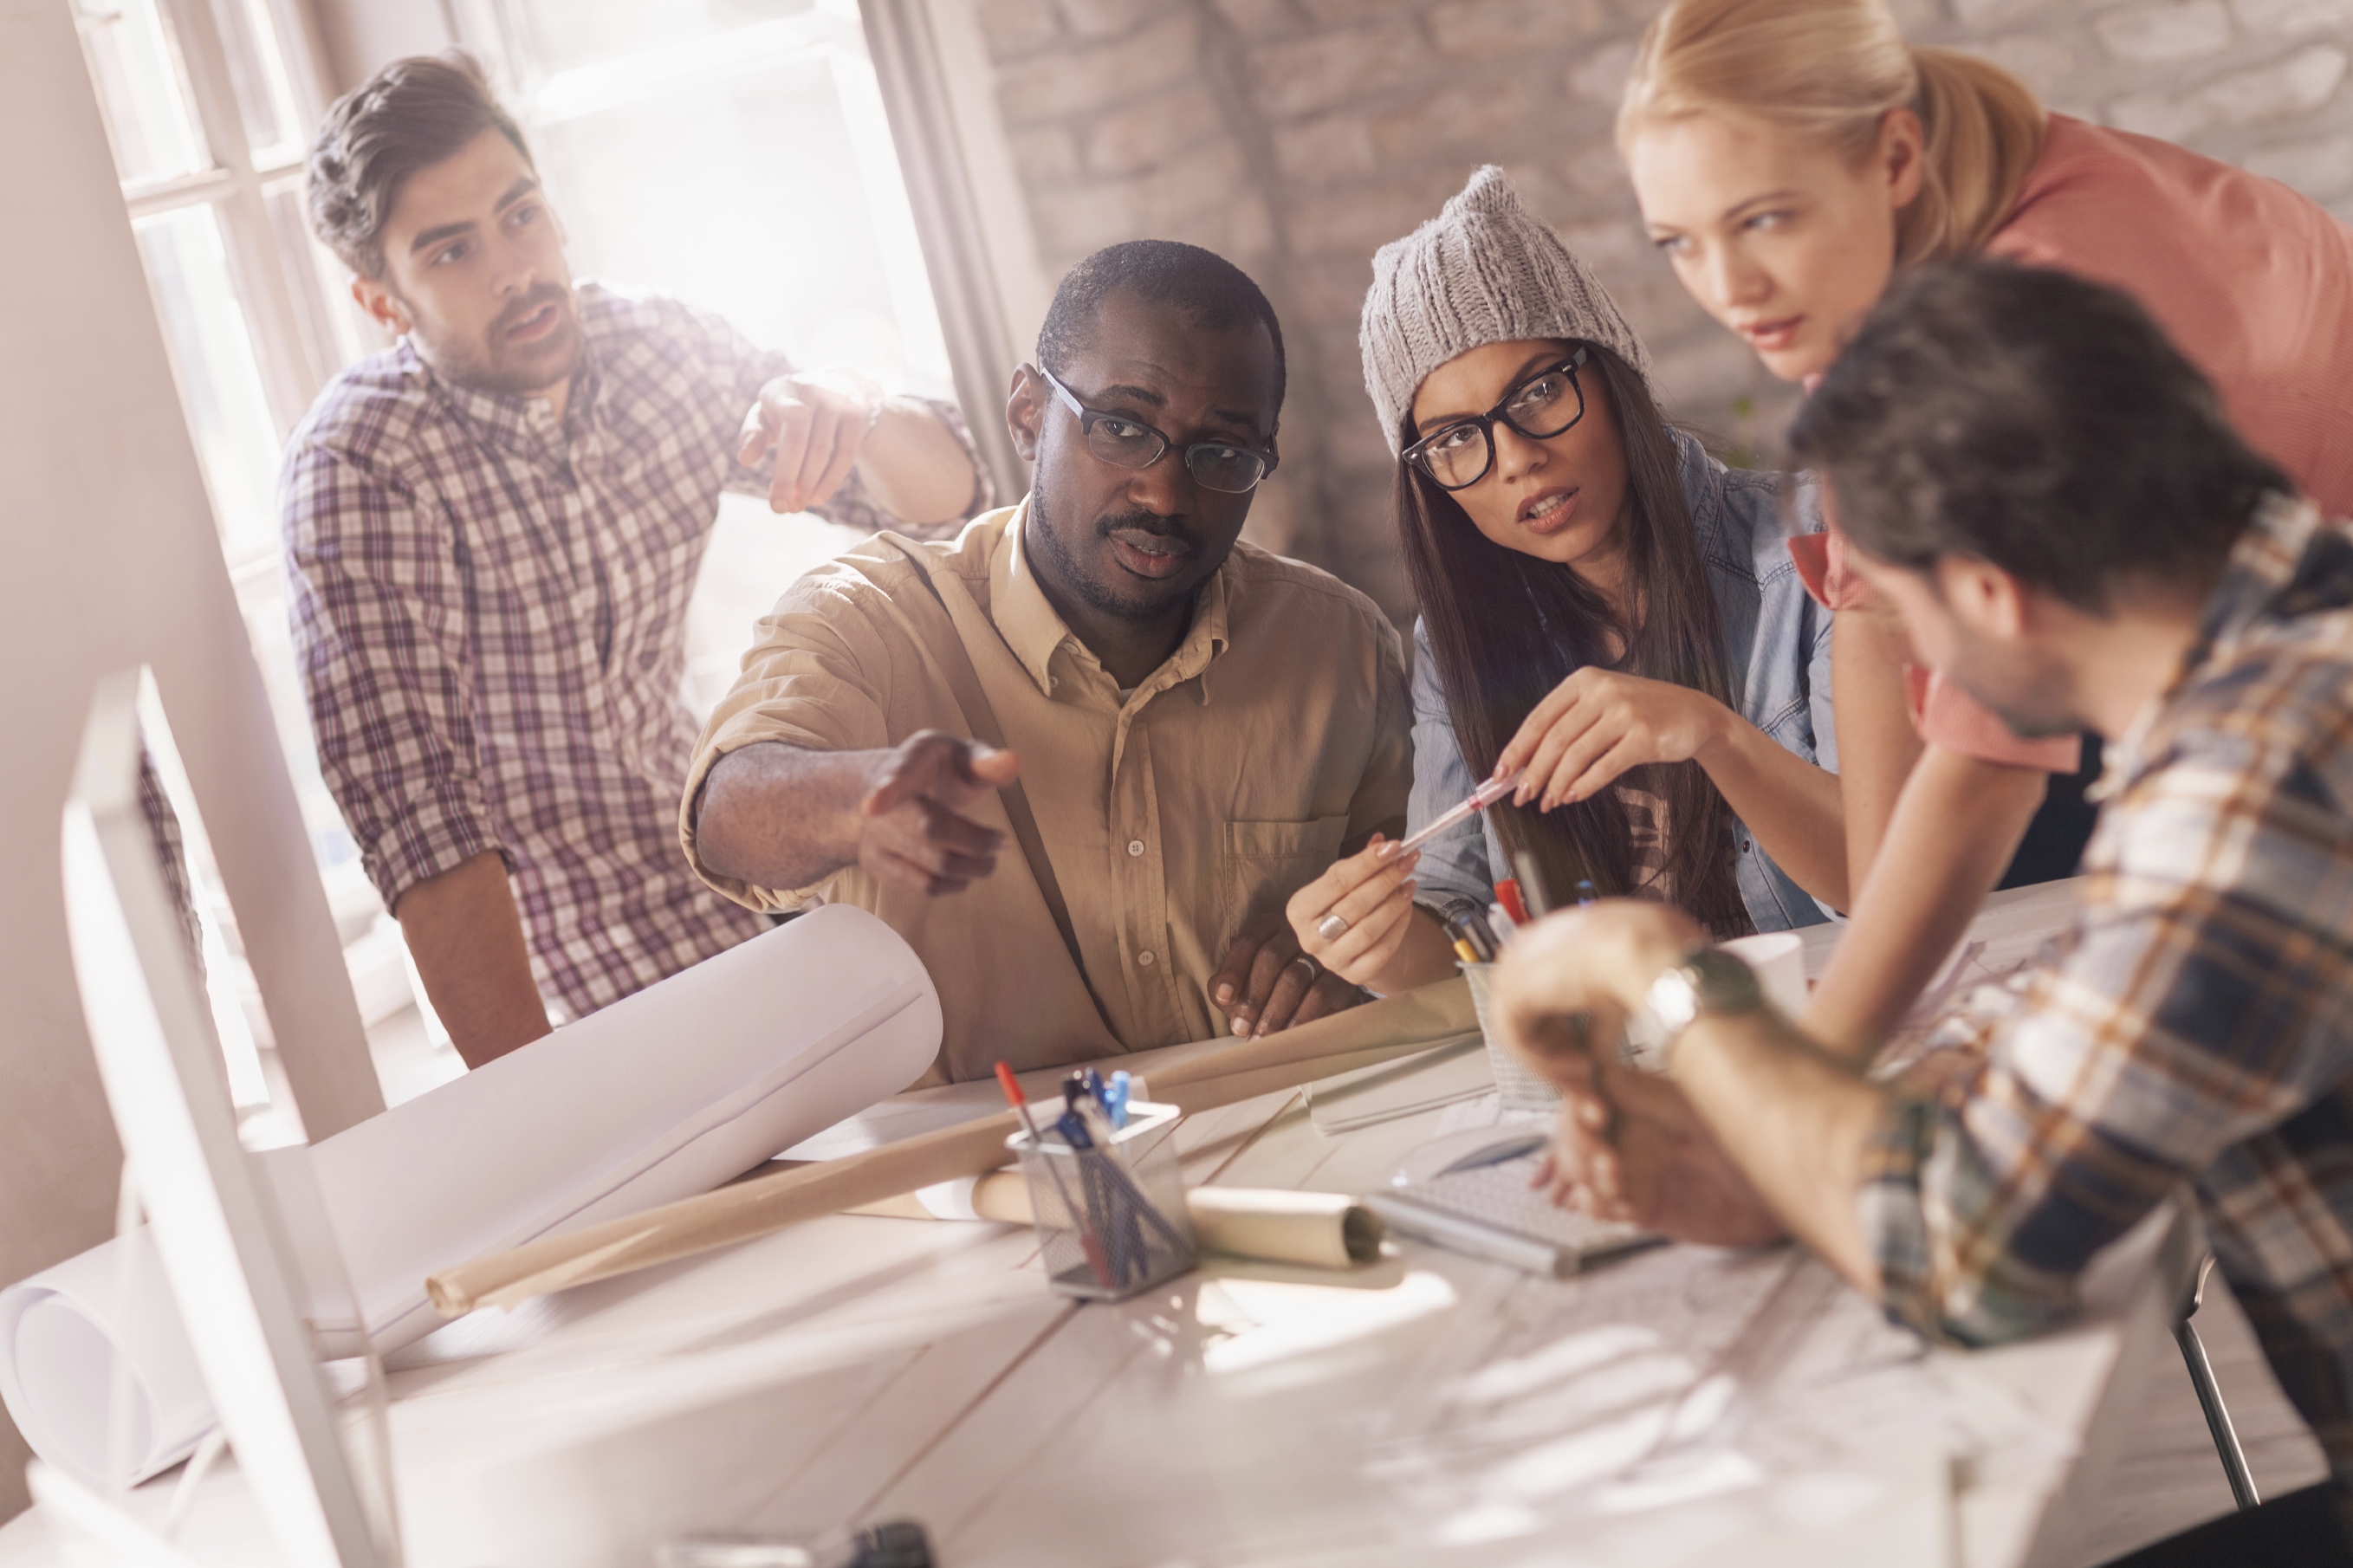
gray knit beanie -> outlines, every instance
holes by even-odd
[[[1399,452],[1399,432],[1416,391],[1430,373],[1462,353],[1490,342],[1565,338],[1600,344],[1617,353],[1648,380],[1651,362],[1643,345],[1590,269],[1567,248],[1554,232],[1527,214],[1507,175],[1495,165],[1476,170],[1463,191],[1449,200],[1438,216],[1377,251],[1359,331],[1366,383],[1391,452]]]

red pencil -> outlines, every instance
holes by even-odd
[[[994,1070],[1008,1103],[1017,1111],[1038,1154],[1052,1180],[1064,1210],[1081,1243],[1090,1267],[1099,1284],[1107,1289],[1114,1288],[1108,1260],[1098,1237],[1090,1230],[1080,1209],[1073,1204],[1060,1172],[1046,1147],[1015,1074],[1008,1062],[999,1059]]]
[[[1496,900],[1516,925],[1525,925],[1531,921],[1516,879],[1504,879],[1495,884]]]

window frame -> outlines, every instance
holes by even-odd
[[[344,360],[323,288],[289,275],[268,199],[291,191],[299,203],[308,138],[290,159],[257,169],[217,8],[241,0],[159,0],[178,47],[196,121],[212,154],[212,169],[122,192],[132,222],[190,205],[211,205],[222,233],[236,294],[244,312],[269,409],[282,443]],[[310,18],[286,0],[259,0],[274,23],[296,113],[314,125],[329,102],[320,42]]]

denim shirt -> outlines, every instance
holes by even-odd
[[[1785,749],[1831,772],[1838,770],[1829,677],[1831,615],[1810,598],[1785,546],[1788,535],[1823,530],[1816,480],[1810,476],[1726,469],[1685,433],[1675,431],[1681,475],[1705,567],[1724,621],[1741,715]],[[1424,626],[1417,620],[1413,677],[1414,779],[1409,809],[1409,830],[1416,830],[1469,795],[1477,783],[1461,753]],[[1419,901],[1434,904],[1454,895],[1472,899],[1482,908],[1492,901],[1493,882],[1514,874],[1491,825],[1482,816],[1427,843],[1416,876]],[[1738,886],[1750,917],[1760,933],[1821,922],[1829,912],[1789,878],[1736,820]]]

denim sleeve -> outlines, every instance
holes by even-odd
[[[1412,683],[1413,720],[1413,778],[1408,815],[1409,833],[1416,831],[1468,796],[1477,783],[1460,751],[1425,629],[1416,621]],[[1435,905],[1452,896],[1470,899],[1483,910],[1493,899],[1486,834],[1480,819],[1473,817],[1425,844],[1415,877],[1419,902]]]

